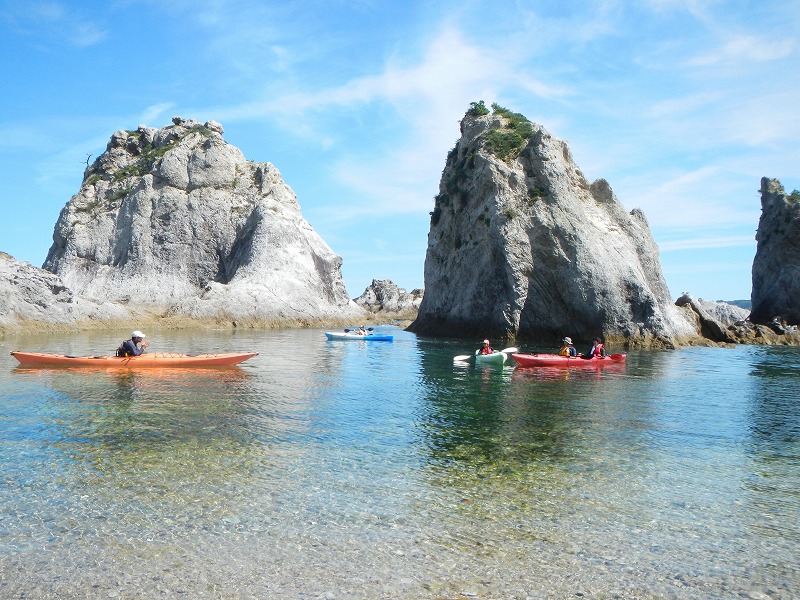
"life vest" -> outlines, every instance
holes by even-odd
[[[116,351],[116,357],[122,357],[133,356],[133,355],[126,346],[126,343],[130,340],[124,340],[121,344]]]
[[[603,357],[606,355],[605,351],[604,346],[601,342],[595,346],[594,347],[592,353],[593,356]]]

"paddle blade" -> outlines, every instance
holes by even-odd
[[[625,354],[619,353],[617,354],[613,354],[609,355],[609,358],[615,360],[619,360],[625,357]]]
[[[473,356],[471,355],[458,355],[453,358],[454,362],[459,361],[464,361],[468,360]]]
[[[500,352],[507,354],[518,353],[519,349],[515,347],[511,347],[501,350]]]

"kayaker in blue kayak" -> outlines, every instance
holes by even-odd
[[[128,356],[138,356],[144,353],[144,350],[149,347],[149,343],[147,341],[143,341],[145,334],[138,330],[132,331],[131,339],[124,341],[121,346],[117,350],[117,356],[127,357]]]
[[[482,347],[476,352],[477,354],[486,355],[495,353],[493,348],[492,348],[488,339],[484,339],[482,343]]]
[[[358,335],[368,335],[368,333],[363,324],[357,331]]]
[[[572,341],[570,337],[565,337],[562,341],[563,344],[558,354],[561,356],[565,356],[574,357],[578,355],[577,350],[574,346]]]
[[[607,355],[604,346],[604,345],[600,339],[597,337],[593,339],[593,343],[592,347],[588,353],[582,356],[582,357],[586,359],[590,359],[595,357],[599,358],[603,358]]]

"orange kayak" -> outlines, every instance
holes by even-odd
[[[236,365],[259,354],[254,352],[246,353],[208,354],[189,355],[176,353],[148,353],[133,357],[99,356],[71,356],[56,354],[12,351],[11,354],[24,366],[91,366],[105,368],[148,368],[171,367],[204,366],[229,366]]]

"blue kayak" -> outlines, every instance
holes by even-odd
[[[328,340],[351,340],[374,341],[386,341],[390,342],[393,341],[393,336],[389,335],[372,334],[362,335],[351,332],[345,332],[341,333],[335,332],[324,332]]]

